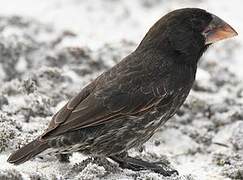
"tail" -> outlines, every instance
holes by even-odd
[[[27,161],[45,150],[50,147],[46,141],[42,141],[37,138],[28,144],[24,146],[12,154],[10,156],[7,161],[16,165],[18,165]]]

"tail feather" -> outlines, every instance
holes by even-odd
[[[45,140],[44,142],[39,140],[40,139],[36,139],[34,140],[28,144],[24,146],[12,154],[10,156],[7,161],[16,165],[23,163],[27,161],[45,150],[50,147],[49,146],[48,144]]]

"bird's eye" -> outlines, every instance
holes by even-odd
[[[195,30],[201,31],[203,29],[204,25],[203,21],[196,19],[192,19],[191,22],[192,28]]]
[[[197,27],[202,25],[202,22],[196,19],[192,19],[191,21],[192,25]]]

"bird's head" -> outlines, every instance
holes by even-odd
[[[228,24],[217,16],[210,13],[202,9],[194,8],[186,8],[182,9],[179,9],[171,12],[162,17],[159,21],[155,23],[146,35],[140,45],[138,46],[142,48],[151,47],[158,49],[163,49],[167,47],[178,54],[185,57],[189,56],[193,59],[198,60],[202,54],[207,48],[211,44],[224,39],[230,38],[237,35],[237,32]]]

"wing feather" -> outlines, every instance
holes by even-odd
[[[80,92],[80,93],[69,101],[53,118],[47,130],[42,136],[43,139],[51,138],[65,133],[92,126],[96,126],[126,117],[130,115],[135,115],[144,111],[147,111],[159,103],[163,103],[163,99],[165,99],[165,103],[173,97],[168,91],[168,87],[165,82],[167,76],[163,76],[157,80],[153,80],[154,76],[152,74],[150,80],[149,74],[144,74],[143,68],[142,63],[132,64],[128,61],[130,63],[120,66],[119,64],[109,71],[103,74]],[[126,60],[122,62],[126,64]],[[115,69],[117,73],[113,73]],[[144,79],[146,77],[146,82]]]

